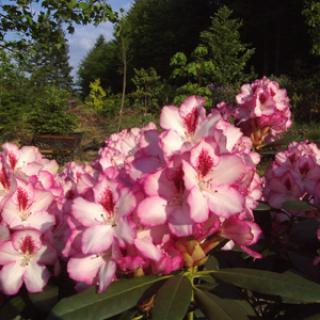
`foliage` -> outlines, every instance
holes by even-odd
[[[71,133],[76,127],[76,120],[75,116],[67,112],[67,100],[69,96],[68,92],[62,89],[51,86],[41,88],[42,92],[36,97],[36,101],[34,101],[34,110],[29,114],[28,122],[31,127],[31,131],[34,133],[63,134]]]
[[[133,74],[133,68],[139,69],[142,68],[147,69],[151,67],[155,67],[162,78],[168,77],[170,73],[169,60],[178,51],[189,53],[197,44],[200,32],[206,29],[210,23],[209,18],[212,13],[217,7],[216,1],[180,0],[136,0],[128,13],[129,35],[131,42],[130,51],[131,49],[131,66],[128,74]]]
[[[89,88],[89,84],[96,79],[100,79],[103,89],[111,88],[115,92],[120,91],[121,87],[121,81],[119,78],[119,74],[120,58],[118,55],[118,49],[116,41],[113,40],[107,43],[102,35],[96,41],[94,47],[90,50],[86,56],[82,61],[78,70],[79,83],[81,90],[83,96],[87,96],[90,90]]]
[[[1,57],[2,61],[0,69],[0,89],[1,119],[0,121],[3,139],[21,138],[24,140],[29,133],[35,132],[62,133],[72,130],[76,124],[73,116],[65,112],[68,99],[71,95],[66,89],[69,89],[68,79],[59,68],[58,64],[55,68],[50,62],[47,66],[46,62],[33,64],[32,59],[37,56],[40,57],[40,53],[35,54],[35,47],[30,48],[30,55],[24,59],[21,59],[15,55],[1,51]],[[56,73],[51,72],[56,68]]]
[[[193,51],[189,63],[185,54],[181,52],[176,53],[172,58],[170,64],[173,68],[172,74],[172,78],[177,79],[179,84],[183,83],[177,90],[178,93],[177,102],[192,93],[206,97],[210,104],[212,97],[212,91],[209,87],[216,86],[238,85],[242,82],[250,77],[245,72],[246,65],[254,52],[254,49],[250,49],[246,44],[241,43],[239,30],[243,23],[237,19],[231,19],[232,11],[223,5],[215,14],[212,18],[210,27],[207,31],[203,31],[200,36],[200,43],[197,48]]]
[[[52,0],[38,1],[40,0],[34,0],[30,1],[9,1],[1,6],[0,33],[0,43],[3,47],[12,45],[12,40],[7,39],[10,31],[22,36],[15,42],[20,47],[30,38],[35,40],[46,39],[46,43],[50,43],[59,47],[61,38],[60,35],[61,25],[64,24],[68,32],[74,32],[74,24],[87,24],[91,22],[97,24],[102,21],[115,19],[115,16],[111,9],[110,5],[103,0],[96,1],[92,0],[79,1],[71,0],[56,1]],[[38,10],[36,16],[34,10]]]
[[[311,36],[313,43],[312,48],[311,50],[314,55],[320,55],[320,5],[319,1],[311,0],[305,0],[305,8],[303,11],[303,15],[305,16],[306,22],[309,28],[309,32]]]
[[[32,109],[28,95],[30,91],[30,83],[25,76],[25,71],[22,66],[16,63],[12,55],[2,50],[1,49],[0,54],[1,63],[0,64],[0,127],[2,139],[11,139],[16,137],[20,131],[22,134],[26,128],[27,115]]]
[[[90,83],[90,91],[89,95],[86,100],[86,104],[94,110],[94,111],[99,112],[103,110],[105,101],[106,94],[105,90],[101,87],[101,84],[100,79],[96,79],[96,80]]]
[[[31,80],[36,88],[37,87],[46,85],[50,85],[71,91],[73,80],[70,73],[71,73],[72,68],[69,63],[69,47],[63,31],[60,30],[59,46],[50,45],[48,42],[33,41],[26,51],[26,57],[23,59],[28,65]]]
[[[161,77],[157,73],[157,71],[153,68],[146,69],[140,68],[142,69],[134,69],[134,77],[131,79],[136,89],[130,94],[134,101],[135,106],[142,106],[144,113],[153,112],[159,109],[160,102],[163,92],[164,87],[161,81]]]

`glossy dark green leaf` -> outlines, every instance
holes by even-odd
[[[208,258],[208,259],[204,266],[205,266],[205,269],[210,270],[214,270],[219,269],[219,262],[217,258],[215,256],[211,255]]]
[[[62,300],[53,308],[48,318],[48,319],[71,320],[75,319],[80,320],[91,320],[107,319],[131,308],[136,305],[145,291],[153,285],[158,282],[168,278],[167,276],[165,277],[148,276],[146,277],[119,280],[115,282],[102,294],[97,294],[94,287],[85,291]]]
[[[183,276],[179,275],[170,279],[161,287],[156,296],[155,305],[152,312],[152,320],[182,320],[187,312],[191,300],[192,294],[192,286],[190,280]]]
[[[244,300],[230,299],[225,299],[211,293],[199,289],[195,289],[195,297],[197,304],[204,313],[209,320],[217,320],[215,319],[224,320],[235,320],[233,319],[242,320],[247,320],[251,316],[256,316],[254,311],[248,302]]]
[[[317,209],[306,202],[297,200],[288,200],[283,203],[282,208],[288,211],[303,211],[314,210]]]
[[[283,273],[276,273],[267,271],[241,268],[228,268],[211,273],[215,278],[225,282],[261,293],[280,296],[285,302],[292,303],[320,303],[320,285],[295,274],[289,272]]]
[[[14,319],[20,315],[26,307],[26,303],[25,302],[22,298],[21,296],[17,296],[13,298],[12,298],[5,303],[5,304],[0,307],[0,319],[3,320],[10,320]]]
[[[259,202],[258,206],[253,210],[256,211],[270,211],[271,209],[271,207],[265,203]]]

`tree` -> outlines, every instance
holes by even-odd
[[[81,90],[83,96],[88,96],[90,89],[90,83],[97,79],[101,79],[101,85],[106,91],[109,87],[115,92],[121,91],[121,81],[119,73],[119,69],[121,66],[121,60],[119,56],[119,52],[117,42],[115,39],[107,43],[102,35],[98,37],[94,46],[87,55],[82,61],[78,70],[79,83]]]
[[[13,1],[11,0],[1,6],[0,19],[0,45],[3,47],[10,47],[15,44],[21,46],[31,39],[38,39],[44,37],[48,38],[48,43],[59,45],[60,35],[60,26],[63,24],[68,32],[74,32],[74,24],[87,24],[92,22],[96,24],[106,20],[114,20],[116,16],[113,12],[109,4],[104,0],[85,0],[81,1],[73,0],[62,0],[58,1],[54,0],[33,0]],[[7,35],[13,32],[20,36],[18,40],[13,41]]]
[[[230,84],[236,86],[249,77],[245,70],[248,62],[254,52],[248,45],[241,42],[239,30],[243,23],[238,19],[231,18],[232,12],[228,7],[222,6],[214,15],[211,20],[211,25],[207,31],[203,31],[200,35],[200,43],[192,53],[189,62],[187,57],[184,53],[179,52],[172,57],[170,65],[174,68],[171,77],[177,80],[179,95],[178,100],[182,100],[185,95],[196,94],[204,96],[210,99],[212,94],[211,86],[226,86]]]
[[[224,85],[230,83],[235,83],[243,81],[246,77],[245,70],[247,64],[255,50],[248,47],[248,45],[241,42],[240,34],[239,30],[243,24],[239,19],[231,19],[232,11],[226,6],[222,6],[212,18],[209,30],[202,32],[200,36],[201,40],[200,44],[207,48],[209,61],[212,61],[213,81],[218,84]]]
[[[130,40],[129,35],[130,26],[127,21],[127,17],[123,15],[116,25],[115,30],[115,35],[119,44],[120,54],[121,54],[122,70],[122,74],[123,78],[122,83],[122,87],[121,102],[119,112],[119,118],[118,127],[120,130],[124,110],[126,94],[127,86],[127,80],[128,58],[128,53],[130,44]]]
[[[320,2],[315,0],[305,0],[305,8],[303,11],[303,13],[305,17],[307,26],[309,27],[309,32],[313,41],[312,48],[311,52],[315,55],[316,55],[320,56]]]
[[[31,79],[35,86],[52,85],[59,88],[67,90],[71,90],[73,82],[73,80],[70,73],[72,69],[69,63],[69,48],[62,29],[60,31],[59,47],[55,46],[51,46],[45,41],[34,41],[28,50],[31,67],[30,74],[31,72]]]
[[[163,88],[163,85],[161,81],[161,77],[157,73],[157,71],[153,68],[146,69],[140,68],[142,69],[134,69],[135,76],[132,79],[133,85],[134,83],[135,89],[131,95],[135,99],[135,104],[139,106],[143,106],[144,113],[151,112],[158,109],[161,96]]]
[[[128,72],[130,79],[134,73],[133,69],[156,67],[157,71],[162,78],[168,77],[170,74],[169,62],[174,53],[181,51],[189,54],[199,41],[199,33],[209,27],[210,21],[210,14],[216,10],[220,1],[216,0],[136,0],[128,13],[127,20],[129,25],[130,49],[130,63]]]

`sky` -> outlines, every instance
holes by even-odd
[[[111,22],[107,22],[101,24],[96,27],[92,25],[80,26],[75,25],[76,31],[72,34],[67,36],[69,41],[69,45],[70,65],[73,67],[72,74],[75,78],[77,69],[81,61],[92,47],[99,35],[103,35],[107,41],[112,39],[113,30],[113,26]],[[113,10],[118,11],[121,7],[126,11],[128,11],[134,0],[109,0],[110,5],[112,6]]]

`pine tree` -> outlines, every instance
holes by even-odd
[[[184,52],[177,52],[172,58],[170,64],[173,69],[171,77],[176,80],[178,87],[177,92],[179,95],[174,102],[179,103],[186,95],[196,94],[206,97],[209,105],[211,104],[210,100],[212,96],[212,87],[218,87],[237,86],[249,77],[245,70],[247,64],[254,52],[249,46],[241,42],[239,30],[243,24],[240,20],[231,18],[232,12],[227,6],[222,6],[214,15],[211,19],[211,24],[208,30],[204,31],[200,34],[200,43],[192,53],[189,60]]]
[[[101,34],[97,39],[93,47],[82,61],[78,70],[79,85],[81,89],[83,96],[88,96],[90,89],[90,84],[97,79],[101,79],[101,85],[105,90],[109,88],[115,91],[119,91],[121,88],[121,78],[119,77],[118,70],[121,64],[119,57],[118,49],[115,40],[108,42],[106,42],[104,38]]]
[[[61,38],[58,46],[48,46],[44,38],[33,43],[31,55],[31,65],[32,79],[36,85],[40,86],[51,85],[61,89],[69,90],[72,88],[73,80],[71,74],[72,67],[69,64],[69,47],[62,29],[59,34]]]
[[[226,6],[222,6],[212,18],[209,30],[202,32],[200,36],[201,40],[200,44],[208,50],[207,58],[212,61],[213,67],[212,71],[213,81],[218,84],[222,85],[230,83],[242,82],[246,76],[244,71],[249,60],[254,53],[254,49],[250,49],[248,45],[241,42],[239,29],[242,27],[242,21],[232,18],[232,11]]]

